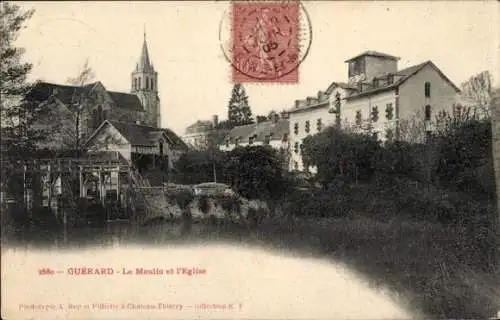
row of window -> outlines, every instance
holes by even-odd
[[[270,144],[271,136],[272,135],[267,135],[264,139],[263,144],[268,145]],[[256,137],[257,136],[250,136],[249,139],[248,144],[250,145],[254,144]],[[282,142],[287,142],[288,140],[288,134],[285,133],[282,138]],[[235,142],[235,145],[237,145],[240,143],[240,139],[238,137]],[[230,143],[230,142],[228,139],[226,142],[226,146],[229,147]]]
[[[154,88],[154,80],[155,79],[146,77],[145,80],[145,89],[150,90],[150,89],[153,90]],[[141,77],[137,77],[139,78],[134,78],[134,80],[133,85],[135,90],[143,89],[142,88]]]
[[[323,125],[322,120],[320,117],[316,122],[316,131],[318,132],[322,130],[323,129]],[[311,130],[310,125],[310,121],[308,120],[306,121],[305,122],[305,131],[306,133],[310,133]],[[298,135],[299,131],[299,124],[297,121],[294,125],[294,131],[295,135]]]

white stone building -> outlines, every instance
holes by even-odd
[[[442,110],[450,110],[457,101],[460,90],[443,73],[431,60],[398,71],[397,62],[399,58],[383,53],[372,51],[367,51],[345,61],[349,67],[347,83],[333,82],[324,92],[320,91],[316,97],[309,97],[305,100],[296,100],[293,108],[288,111],[289,117],[291,157],[290,170],[305,170],[302,165],[301,150],[304,138],[309,135],[313,135],[328,126],[337,123],[341,126],[348,124],[354,127],[370,127],[373,134],[381,141],[389,140],[401,135],[403,120],[414,120],[422,124],[425,139],[425,132],[433,130],[435,115]]]

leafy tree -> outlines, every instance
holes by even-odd
[[[254,146],[252,147],[242,147],[234,149],[226,154],[224,158],[224,172],[225,180],[241,195],[250,199],[260,199],[269,200],[281,198],[289,185],[283,175],[283,165],[277,152],[268,146]]]
[[[176,183],[195,184],[215,181],[216,178],[220,183],[223,176],[216,177],[213,173],[222,172],[223,153],[217,150],[191,150],[181,155],[175,165],[175,167],[179,172]]]
[[[248,102],[248,97],[246,93],[245,89],[242,84],[235,84],[233,88],[230,100],[228,106],[228,118],[229,124],[231,128],[237,126],[253,123],[252,114],[251,109]]]
[[[373,136],[351,132],[345,132],[335,126],[326,128],[325,130],[313,136],[304,139],[303,146],[303,162],[308,166],[315,166],[317,169],[317,177],[319,182],[326,186],[337,177],[341,176],[353,181],[370,179],[374,172],[373,163],[373,158],[381,147]]]
[[[21,60],[24,50],[14,46],[14,41],[18,38],[20,32],[25,26],[26,21],[30,19],[34,12],[33,10],[23,11],[15,4],[3,1],[0,5],[0,14],[2,22],[0,25],[0,34],[2,41],[0,41],[0,96],[1,122],[2,134],[1,144],[3,156],[28,156],[36,149],[36,141],[42,137],[43,133],[35,129],[32,125],[34,120],[41,111],[37,104],[28,103],[24,98],[31,87],[27,80],[27,76],[33,66],[29,63],[26,63]]]

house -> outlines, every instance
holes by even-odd
[[[209,136],[212,131],[217,127],[218,123],[218,118],[215,114],[212,121],[206,120],[199,120],[189,126],[185,129],[185,133],[182,138],[185,143],[190,147],[194,149],[202,149],[206,148],[209,144]]]
[[[219,146],[220,150],[225,151],[229,151],[239,146],[243,147],[246,146],[268,145],[277,150],[288,150],[289,146],[289,124],[288,119],[280,119],[276,117],[271,120],[245,125],[234,127],[226,137],[224,143]]]
[[[295,106],[288,111],[290,127],[290,141],[292,150],[290,166],[290,170],[303,170],[301,155],[303,139],[320,131],[327,126],[335,124],[344,127],[348,126],[355,129],[368,130],[381,141],[391,140],[397,137],[404,139],[409,138],[404,126],[406,120],[422,123],[422,128],[420,136],[411,138],[418,140],[425,139],[426,133],[432,131],[435,125],[435,115],[444,110],[450,111],[457,101],[460,90],[431,60],[403,69],[399,70],[397,65],[399,58],[388,54],[374,51],[367,51],[345,61],[348,65],[348,82],[334,82],[324,91],[320,91],[317,96],[295,101]]]
[[[164,171],[172,170],[173,166],[183,152],[187,151],[188,147],[174,132],[168,129],[154,127],[111,120],[105,120],[87,141],[86,145],[90,153],[108,151],[117,152],[127,161],[132,164],[140,170],[144,169],[155,168],[161,169]]]

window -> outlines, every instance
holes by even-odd
[[[162,157],[163,154],[163,143],[161,140],[159,143],[159,152]]]
[[[146,89],[149,89],[149,79],[147,76],[145,79],[145,83]]]
[[[362,123],[362,115],[361,110],[357,110],[356,112],[356,116],[355,121],[356,125],[360,126]]]
[[[426,105],[425,108],[425,119],[426,121],[430,121],[431,119],[431,107],[430,105]]]
[[[264,140],[264,144],[267,145],[271,144],[270,143],[271,135],[266,135]]]
[[[398,96],[399,94],[399,87],[396,87],[395,90],[395,95]]]
[[[378,113],[378,108],[377,106],[373,106],[372,111],[372,120],[373,122],[377,122],[378,121],[379,111]]]
[[[107,110],[103,110],[102,113],[102,121],[108,120],[107,119],[108,114]]]
[[[297,155],[299,152],[299,144],[297,141],[294,145],[294,151]]]
[[[392,120],[393,118],[393,107],[392,103],[388,103],[387,105],[386,103],[386,116],[387,120]]]
[[[154,78],[150,78],[150,89],[153,90],[154,90],[154,86],[153,83],[154,85],[153,79]]]
[[[294,133],[297,135],[299,132],[299,125],[300,124],[296,123],[294,125]]]
[[[394,134],[392,129],[387,129],[386,132],[386,139],[388,142],[392,142],[393,138],[394,138]]]
[[[308,133],[310,132],[310,122],[308,119],[305,123],[305,132]]]
[[[137,78],[134,78],[134,89],[138,89],[138,82]]]
[[[298,162],[296,161],[294,161],[294,169],[297,170],[298,170]]]
[[[431,86],[430,82],[425,82],[425,97],[427,97],[427,98],[431,96]]]
[[[300,152],[302,155],[304,148],[303,144],[300,144]]]
[[[256,137],[252,136],[250,137],[249,138],[249,145],[252,145],[254,141],[254,138]]]
[[[318,132],[322,130],[322,119],[320,118],[321,119],[317,119],[317,130]]]
[[[392,75],[389,75],[387,81],[388,81],[388,85],[392,85],[394,81],[394,75],[390,74]]]
[[[286,133],[284,133],[282,140],[283,142],[287,142],[288,140],[288,134]]]
[[[138,89],[141,89],[141,78],[138,78]]]
[[[103,121],[103,113],[102,106],[99,105],[97,109],[97,125],[100,125]]]

